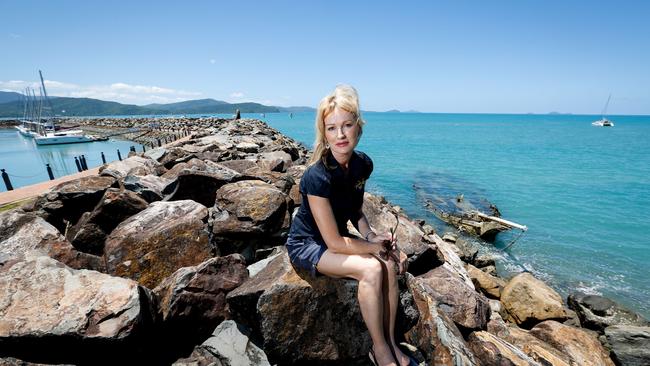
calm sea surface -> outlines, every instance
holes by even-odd
[[[103,152],[107,162],[118,160],[117,149],[121,154],[122,158],[127,158],[130,146],[135,146],[138,152],[142,151],[142,146],[134,142],[116,139],[111,139],[107,141],[97,142],[42,146],[36,145],[33,139],[21,136],[15,128],[9,129],[0,129],[0,168],[4,169],[9,174],[12,185],[16,188],[41,182],[49,179],[45,164],[49,163],[56,178],[78,172],[74,158],[84,154],[89,169],[102,164],[101,153]],[[6,188],[4,182],[0,178],[0,192],[5,192]]]
[[[516,237],[515,233],[498,234],[496,245],[484,245],[482,249],[499,256],[498,269],[501,274],[519,272],[525,268],[550,284],[565,296],[572,290],[608,296],[650,318],[650,116],[612,116],[615,128],[591,127],[594,116],[564,115],[514,115],[365,113],[367,123],[358,149],[368,153],[374,161],[375,169],[367,187],[370,192],[381,194],[415,218],[423,218],[444,232],[446,226],[424,209],[424,200],[430,193],[484,197],[499,207],[503,217],[528,226],[529,230],[507,251],[500,250]],[[283,114],[268,114],[263,119],[273,127],[311,147],[313,140],[313,113],[295,114],[292,119]]]
[[[610,128],[592,127],[595,116],[563,115],[532,115],[365,113],[367,123],[358,149],[368,153],[376,166],[366,189],[402,207],[411,217],[425,219],[441,232],[449,229],[424,208],[424,200],[431,194],[485,198],[498,206],[503,217],[528,226],[529,230],[507,251],[501,250],[516,237],[516,233],[500,233],[495,244],[482,244],[482,250],[498,256],[498,269],[501,275],[529,270],[565,295],[574,290],[608,296],[645,315],[650,317],[650,170],[650,116],[610,116],[617,126]],[[132,143],[128,141],[37,147],[11,130],[0,130],[0,167],[17,176],[41,175],[33,178],[12,178],[15,187],[47,179],[44,163],[53,163],[56,176],[76,172],[74,157],[85,153],[91,166],[100,165],[100,151],[104,151],[109,161],[117,159],[116,148],[125,156]],[[313,113],[295,113],[291,119],[287,114],[246,115],[242,117],[260,118],[273,127],[310,147],[314,138]]]

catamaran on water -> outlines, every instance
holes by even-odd
[[[594,126],[605,127],[613,127],[614,123],[605,117],[609,103],[611,98],[611,93],[608,98],[604,108],[601,114],[601,119],[597,121],[592,122],[593,127]]]
[[[39,98],[37,98],[33,89],[27,88],[25,94],[24,114],[20,125],[16,126],[20,134],[28,137],[32,137],[37,145],[51,145],[90,142],[107,139],[86,134],[81,130],[64,130],[59,128],[53,115],[53,109],[45,88],[42,72],[39,70],[41,85]]]

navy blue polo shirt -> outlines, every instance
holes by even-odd
[[[362,206],[366,180],[368,179],[373,169],[373,162],[364,152],[354,151],[348,164],[349,169],[347,175],[333,156],[329,152],[326,158],[327,167],[322,160],[308,167],[301,178],[299,190],[302,195],[302,203],[292,222],[289,234],[290,238],[296,240],[311,237],[318,241],[323,241],[311,211],[308,200],[307,195],[319,196],[329,199],[340,235],[349,236],[347,228],[347,220],[351,221],[356,228],[360,216],[359,212]]]

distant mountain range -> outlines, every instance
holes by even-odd
[[[52,106],[56,115],[69,116],[95,116],[118,115],[185,114],[234,114],[238,108],[241,113],[271,113],[278,112],[293,113],[315,111],[309,107],[286,107],[268,106],[257,103],[229,103],[212,99],[193,100],[175,103],[163,104],[152,104],[140,106],[87,98],[51,97]],[[22,117],[24,108],[23,95],[15,92],[0,92],[0,118]]]

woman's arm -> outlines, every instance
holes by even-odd
[[[365,215],[362,209],[359,209],[359,219],[355,225],[360,234],[367,240],[369,240],[369,241],[377,235],[372,229],[369,224]]]
[[[381,244],[367,242],[367,241],[340,236],[338,229],[329,199],[322,197],[310,195],[308,193],[307,197],[312,213],[321,235],[327,246],[331,251],[343,254],[377,254],[383,249]]]

